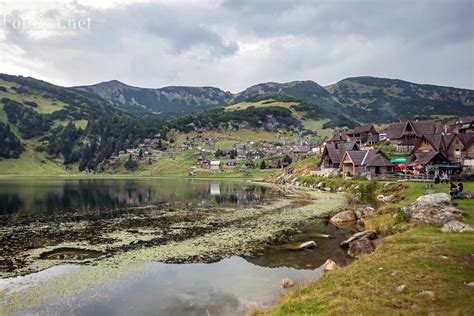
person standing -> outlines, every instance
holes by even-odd
[[[449,177],[448,172],[444,172],[443,176],[443,180],[447,185],[449,182]]]

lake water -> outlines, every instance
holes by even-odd
[[[19,179],[0,179],[0,214],[10,214],[19,212],[34,213],[47,213],[108,208],[128,207],[171,202],[185,202],[205,204],[234,205],[238,207],[250,204],[260,203],[278,193],[262,186],[236,181],[212,181],[193,179],[161,179],[155,178],[133,179],[78,179],[56,178],[21,178]]]
[[[0,280],[0,310],[13,315],[35,314],[70,315],[244,315],[252,309],[271,306],[284,291],[281,286],[281,280],[286,277],[292,278],[298,286],[320,278],[323,272],[321,266],[328,257],[341,264],[346,264],[349,260],[344,250],[338,246],[351,228],[339,228],[318,219],[314,219],[301,226],[298,231],[284,239],[269,245],[251,257],[229,257],[214,263],[199,263],[169,264],[158,262],[147,262],[132,269],[125,269],[116,275],[99,280],[92,286],[87,286],[77,291],[70,291],[75,286],[69,281],[76,278],[79,285],[83,274],[94,270],[96,266],[85,266],[74,264],[63,264],[26,276]],[[176,203],[181,206],[194,205],[234,207],[238,213],[239,208],[266,203],[284,195],[278,190],[241,181],[221,181],[177,179],[19,179],[17,180],[0,180],[0,216],[8,217],[15,214],[48,216],[62,212],[79,212],[94,209],[107,209],[168,203]],[[316,240],[318,248],[301,251],[294,250],[294,246],[309,240]],[[322,238],[317,234],[329,234],[334,238]]]

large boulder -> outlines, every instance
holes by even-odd
[[[343,211],[338,213],[331,218],[330,221],[333,224],[337,224],[356,221],[356,216],[354,212],[350,210],[346,211]]]
[[[358,258],[363,255],[368,254],[374,251],[376,247],[374,241],[373,241],[367,237],[363,237],[365,238],[361,238],[354,241],[349,244],[348,255],[354,258]]]
[[[444,224],[442,228],[441,227],[441,231],[445,233],[458,232],[470,232],[474,231],[474,227],[468,224],[466,224],[456,220],[452,220]]]
[[[370,239],[371,240],[375,239],[377,237],[377,233],[375,231],[371,230],[367,230],[365,231],[364,231],[356,233],[348,239],[344,241],[339,245],[342,247],[349,247],[350,243],[351,243],[359,239],[366,238]]]
[[[450,196],[446,193],[436,193],[432,194],[429,194],[421,196],[417,198],[417,204],[422,205],[432,205],[449,204],[451,200],[450,201]]]
[[[450,221],[454,220],[454,214],[461,214],[461,210],[453,206],[442,203],[443,204],[435,204],[431,205],[427,204],[420,204],[418,202],[410,206],[401,208],[401,212],[410,217],[411,222],[422,224],[441,225]]]

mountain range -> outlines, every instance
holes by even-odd
[[[298,137],[328,136],[331,132],[330,128],[341,127],[352,128],[365,123],[380,124],[403,119],[427,118],[444,119],[455,116],[474,115],[474,90],[417,84],[399,80],[368,77],[349,78],[332,85],[324,87],[313,81],[296,81],[285,83],[268,82],[255,85],[235,94],[215,87],[195,87],[173,86],[155,89],[130,86],[115,80],[88,86],[72,87],[63,87],[29,77],[0,74],[0,169],[11,172],[36,172],[40,170],[48,174],[54,170],[62,172],[56,165],[46,162],[52,160],[67,165],[77,165],[79,170],[100,170],[103,162],[115,153],[138,146],[142,140],[157,137],[163,145],[170,144],[167,131],[189,132],[199,130],[232,132],[241,130],[255,132],[263,131],[270,135],[287,132]],[[11,163],[11,158],[19,158],[22,163]]]
[[[317,106],[323,111],[334,114],[336,113],[352,119],[359,123],[385,123],[403,118],[426,118],[474,114],[474,91],[472,90],[423,84],[418,84],[400,80],[370,77],[354,77],[342,80],[332,85],[324,87],[313,81],[296,81],[285,83],[268,82],[252,86],[236,94],[213,87],[195,87],[173,86],[156,89],[133,87],[115,80],[87,86],[74,87],[74,89],[86,92],[101,98],[114,107],[142,117],[157,115],[163,118],[178,116],[195,112],[218,108],[231,104],[243,102],[256,95],[275,94],[284,95]]]

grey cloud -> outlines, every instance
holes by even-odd
[[[473,19],[473,2],[469,0],[444,1],[440,0],[396,1],[333,1],[231,0],[214,5],[137,3],[106,9],[96,9],[82,5],[73,7],[72,14],[93,17],[93,30],[87,31],[61,33],[45,38],[32,38],[30,34],[8,29],[3,45],[11,45],[23,49],[26,58],[34,58],[38,65],[36,71],[44,79],[54,78],[67,85],[86,84],[103,80],[116,79],[135,85],[156,87],[166,85],[213,85],[235,92],[255,83],[266,81],[282,81],[310,79],[322,84],[329,84],[349,76],[368,75],[391,77],[420,82],[473,88]],[[51,11],[50,14],[69,15],[71,11],[63,12]]]

